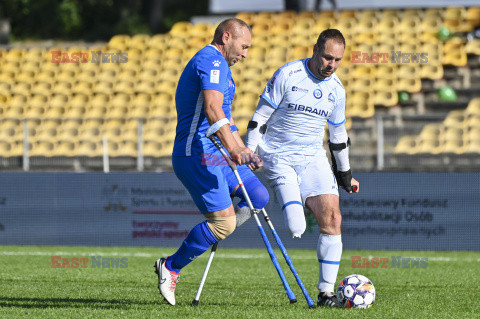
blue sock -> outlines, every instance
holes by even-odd
[[[203,254],[209,247],[218,242],[218,239],[213,235],[208,226],[206,220],[193,228],[187,236],[178,250],[166,260],[166,267],[170,270],[179,273],[181,269],[187,265],[197,257]]]
[[[253,207],[257,209],[261,209],[267,205],[269,200],[269,195],[268,191],[262,183],[254,176],[244,181],[244,185],[252,203]],[[235,191],[235,195],[241,199],[237,206],[241,208],[248,205],[243,195],[242,189],[240,187]]]

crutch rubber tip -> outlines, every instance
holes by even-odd
[[[297,299],[290,299],[290,303],[292,304],[297,302]]]
[[[198,306],[199,302],[199,300],[193,300],[192,302],[192,306]]]

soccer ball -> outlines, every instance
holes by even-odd
[[[374,303],[375,297],[375,289],[372,282],[366,277],[362,275],[357,274],[353,274],[346,277],[341,281],[337,289],[337,297],[342,303],[344,307],[349,308],[369,308]]]

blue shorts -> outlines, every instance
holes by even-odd
[[[206,158],[201,154],[189,156],[173,156],[172,161],[174,172],[189,192],[197,206],[202,214],[222,210],[227,208],[232,204],[231,195],[235,187],[238,186],[238,182],[232,170],[226,163],[219,152]],[[255,176],[249,168],[245,165],[237,165],[237,169],[240,176],[243,181]]]

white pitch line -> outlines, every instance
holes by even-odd
[[[166,255],[167,253],[160,251],[156,254],[146,253],[133,253],[111,252],[102,252],[98,251],[90,252],[68,252],[64,251],[42,252],[4,251],[0,251],[0,255],[13,256],[88,256],[122,257],[158,258],[160,256]],[[231,254],[217,253],[215,257],[230,259],[268,259],[269,257],[267,253],[263,254]],[[438,257],[427,257],[428,261],[449,262],[463,261],[468,262],[480,262],[480,258],[467,258],[445,257],[440,256]],[[311,256],[300,256],[290,255],[293,260],[316,260],[316,256],[313,252]],[[342,260],[348,261],[351,260],[351,256],[343,256]],[[403,258],[426,258],[424,257],[416,257],[397,255]],[[364,256],[371,260],[375,256]],[[390,260],[392,256],[385,257],[378,257],[381,258],[387,258]],[[280,253],[276,255],[282,255]]]

